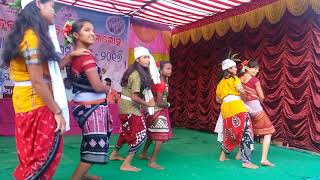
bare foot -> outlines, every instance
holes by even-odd
[[[81,180],[101,180],[102,178],[98,176],[85,174],[86,175],[82,176]]]
[[[155,162],[149,162],[148,165],[151,169],[152,168],[159,170],[163,170],[165,168],[159,165]]]
[[[242,163],[242,167],[244,168],[255,169],[260,168],[258,166],[252,163]]]
[[[135,166],[127,165],[122,165],[120,168],[120,170],[124,171],[128,171],[135,172],[141,171],[141,169],[139,168],[133,167]]]
[[[113,161],[114,160],[118,160],[123,161],[126,159],[120,156],[116,153],[112,153],[109,158],[109,160]]]
[[[235,157],[236,160],[240,160],[241,158],[240,152],[237,152],[236,156]]]
[[[219,160],[221,162],[226,161],[231,159],[225,158],[227,157],[223,158],[220,157]]]
[[[146,154],[140,154],[139,157],[140,159],[145,160],[150,160],[150,156],[149,158]]]
[[[276,165],[271,163],[267,160],[266,161],[262,161],[259,163],[263,166],[273,167]]]
[[[221,162],[228,160],[230,160],[226,157],[225,153],[221,153],[219,160]]]

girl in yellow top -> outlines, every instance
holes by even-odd
[[[15,84],[13,92],[13,102],[15,113],[15,131],[17,153],[19,158],[19,163],[14,172],[14,178],[18,180],[27,179],[50,179],[52,178],[61,158],[63,143],[59,135],[63,133],[65,129],[65,120],[59,107],[53,98],[52,90],[50,82],[51,81],[48,66],[48,61],[57,61],[59,60],[52,42],[48,34],[48,26],[52,24],[55,15],[54,10],[54,0],[21,0],[22,9],[17,16],[15,24],[13,29],[8,36],[3,56],[3,59],[6,64],[10,64],[10,78]],[[61,67],[70,61],[72,55],[78,54],[75,52],[67,56],[58,63]]]
[[[242,164],[243,167],[248,168],[255,169],[259,167],[251,163],[251,154],[253,150],[253,134],[251,122],[250,117],[243,101],[245,98],[245,92],[241,84],[240,79],[236,76],[237,72],[236,63],[229,59],[227,59],[222,62],[222,69],[224,73],[224,77],[219,83],[216,90],[216,94],[217,102],[221,104],[221,112],[223,120],[223,136],[222,149],[220,157],[220,161],[227,160],[226,155],[233,151],[236,146],[240,148]]]

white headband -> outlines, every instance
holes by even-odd
[[[229,59],[225,59],[222,63],[222,69],[223,71],[231,67],[236,66],[236,64],[233,60]]]
[[[21,6],[23,10],[29,3],[33,2],[33,0],[21,0]]]
[[[134,58],[137,59],[142,56],[151,56],[151,55],[148,49],[144,47],[137,47],[135,48],[134,49]]]

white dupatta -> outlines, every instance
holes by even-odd
[[[64,83],[62,77],[59,66],[57,61],[48,61],[49,72],[51,77],[52,86],[54,99],[62,111],[62,114],[66,122],[66,129],[64,130],[69,131],[70,129],[70,125],[69,112],[67,99],[65,89]],[[58,54],[62,55],[56,32],[56,29],[54,25],[50,25],[49,28],[49,35],[52,41],[55,48],[55,50]]]

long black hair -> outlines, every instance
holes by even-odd
[[[141,88],[144,89],[148,89],[150,88],[151,80],[150,75],[148,69],[148,68],[143,67],[136,61],[125,71],[121,80],[121,86],[123,87],[127,86],[128,82],[128,77],[129,79],[130,74],[136,70],[139,73],[141,81]]]
[[[87,24],[87,22],[92,24],[92,22],[88,19],[82,18],[84,19],[81,19],[77,21],[72,24],[72,30],[70,32],[71,36],[72,36],[74,45],[76,44],[76,40],[73,36],[74,31],[75,32],[78,33],[81,29],[86,22]]]
[[[237,75],[232,75],[230,71],[227,69],[224,70],[219,72],[217,76],[217,82],[215,83],[219,84],[220,81],[225,78],[226,79],[233,78],[235,81],[235,77],[233,77]]]
[[[247,66],[250,68],[259,68],[259,64],[257,60],[253,59],[250,59]]]
[[[246,66],[249,68],[259,68],[259,64],[257,60],[253,59],[249,59],[251,60],[248,60],[248,62]],[[247,70],[240,70],[240,72],[238,72],[238,77],[240,77],[244,75]],[[243,65],[241,64],[239,68],[242,69],[243,69]]]
[[[54,45],[49,37],[48,28],[49,25],[45,19],[40,15],[40,10],[37,6],[35,1],[30,2],[25,8],[18,13],[16,18],[15,23],[13,28],[9,34],[6,40],[4,48],[4,52],[2,58],[5,64],[9,64],[12,59],[22,56],[20,49],[20,44],[23,39],[26,30],[31,29],[35,32],[39,39],[39,45],[40,59],[44,61],[58,61],[59,58],[55,51]],[[53,0],[40,0],[40,3],[45,3]]]

